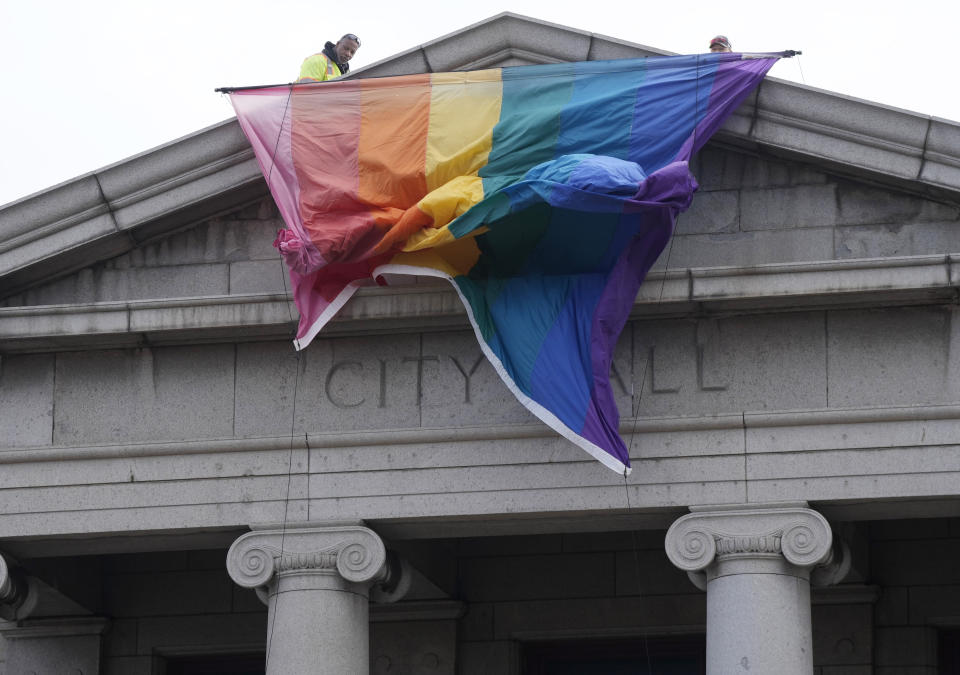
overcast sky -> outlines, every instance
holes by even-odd
[[[0,73],[3,79],[0,113],[4,139],[0,163],[0,205],[167,142],[234,115],[226,99],[213,91],[216,87],[288,82],[296,77],[301,60],[344,32],[358,33],[363,43],[351,66],[361,67],[507,10],[532,17],[679,53],[705,52],[709,38],[718,32],[729,36],[736,51],[803,50],[801,58],[778,62],[770,75],[947,119],[960,120],[960,91],[954,66],[960,3],[950,1],[870,2],[835,0],[704,2],[568,2],[529,0],[490,4],[443,1],[306,2],[291,0],[69,0],[0,0]]]

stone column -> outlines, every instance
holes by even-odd
[[[339,675],[369,672],[369,625],[368,594],[371,585],[385,578],[388,570],[386,550],[382,541],[373,531],[360,525],[291,527],[285,530],[256,530],[238,538],[228,551],[227,566],[231,578],[240,586],[257,589],[268,605],[267,650],[266,675]]]
[[[0,553],[0,617],[7,619],[14,619],[16,616],[16,610],[23,602],[25,595],[25,591],[22,582],[16,578],[11,572],[10,568],[4,556]]]
[[[12,571],[10,562],[0,553],[0,616],[6,621],[0,621],[0,642],[7,673],[33,675],[48,673],[69,673],[73,675],[94,675],[100,671],[101,637],[109,623],[105,618],[86,615],[71,615],[83,608],[37,578],[25,576],[22,569]]]
[[[666,552],[672,563],[687,572],[696,585],[707,590],[707,675],[774,673],[781,675],[809,675],[813,674],[810,590],[810,571],[814,566],[831,560],[832,530],[824,517],[800,502],[717,507],[691,507],[691,513],[678,519],[666,535]]]

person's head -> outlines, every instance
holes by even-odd
[[[732,50],[731,44],[728,38],[722,35],[716,35],[710,42],[709,48],[711,52],[731,52]]]
[[[339,63],[346,63],[352,58],[360,46],[360,41],[358,37],[351,33],[347,33],[334,45]]]

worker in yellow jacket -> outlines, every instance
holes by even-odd
[[[326,41],[323,51],[306,58],[301,67],[298,82],[320,82],[337,78],[347,73],[349,69],[349,61],[360,47],[360,40],[355,34],[347,33],[335,44]]]

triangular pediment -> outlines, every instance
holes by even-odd
[[[434,72],[442,72],[563,62],[633,58],[671,54],[664,51],[627,41],[538,20],[509,12],[508,11],[410,49],[350,73],[349,78],[379,77]]]
[[[182,229],[207,227],[212,219],[261,201],[267,190],[249,145],[233,118],[0,208],[0,300],[54,284],[55,280],[106,267],[127,255],[132,259],[161,240],[175,240]],[[960,125],[770,78],[727,122],[711,145],[809,167],[820,173],[879,187],[892,193],[951,206],[960,203]],[[570,61],[641,57],[666,53],[644,46],[506,12],[352,72],[354,78]],[[35,291],[38,298],[50,291]]]

